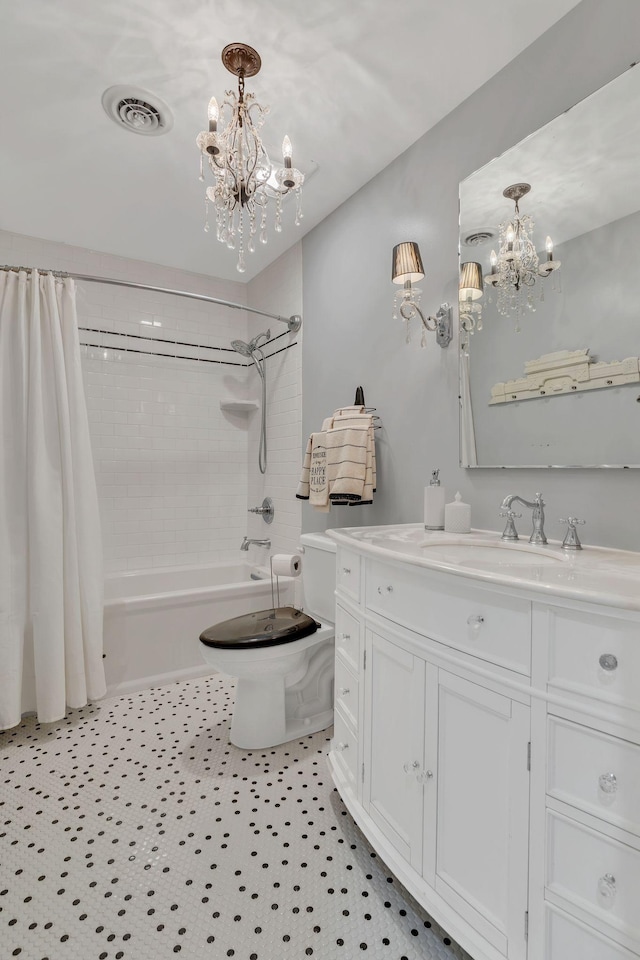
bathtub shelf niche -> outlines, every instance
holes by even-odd
[[[229,400],[220,400],[220,409],[226,412],[239,413],[243,413],[248,414],[258,409],[258,405],[257,401]]]

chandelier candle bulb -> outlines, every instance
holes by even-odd
[[[553,260],[553,243],[550,237],[551,236],[547,236],[545,245],[547,254],[547,261]]]
[[[209,132],[216,132],[217,128],[217,124],[219,117],[219,109],[217,101],[215,97],[212,97],[209,103],[208,108]]]
[[[470,533],[471,527],[471,509],[470,505],[462,501],[459,490],[455,495],[454,501],[447,504],[444,509],[444,529],[446,533],[459,534],[465,534]]]

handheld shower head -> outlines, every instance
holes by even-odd
[[[264,333],[259,334],[248,343],[238,339],[231,342],[231,347],[242,356],[253,359],[253,354],[270,339],[270,329]]]
[[[232,349],[240,354],[245,357],[250,358],[252,352],[250,345],[241,340],[239,339],[231,341],[231,345]]]

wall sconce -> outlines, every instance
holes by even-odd
[[[483,282],[482,265],[477,262],[463,262],[460,268],[459,291],[459,319],[461,327],[465,334],[473,334],[475,330],[481,331],[483,327],[482,320],[482,304],[479,302],[483,296],[484,290]]]
[[[451,319],[451,308],[447,303],[441,304],[435,316],[425,317],[419,306],[422,290],[412,285],[424,277],[424,270],[418,244],[414,242],[403,242],[393,247],[392,264],[392,283],[403,285],[402,289],[396,292],[393,318],[398,320],[398,316],[407,323],[407,332],[406,341],[410,342],[410,321],[418,315],[421,325],[421,347],[426,346],[426,331],[435,332],[437,343],[442,347],[447,347],[452,338]]]

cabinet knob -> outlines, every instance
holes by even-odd
[[[618,661],[616,656],[612,654],[602,654],[599,658],[599,664],[602,669],[606,671],[614,671],[618,665]]]
[[[598,880],[598,888],[599,892],[603,897],[610,898],[614,898],[617,892],[615,877],[611,873],[607,873]]]
[[[351,568],[345,567],[342,568],[343,573],[348,575],[351,574]]]
[[[420,767],[419,761],[415,760],[413,761],[408,761],[403,764],[403,769],[405,773],[411,774],[415,774],[416,770]]]
[[[377,590],[379,594],[383,595],[383,590],[389,593],[393,593],[393,586],[391,585],[387,585],[386,587],[378,586]]]
[[[430,769],[425,771],[422,771],[416,775],[417,781],[424,784],[433,778],[433,773]]]
[[[346,633],[342,633],[339,638],[342,641],[349,640],[350,638],[350,634]]]
[[[484,616],[477,614],[475,615],[470,615],[467,619],[467,623],[470,627],[476,631],[479,631],[481,627],[484,622]]]
[[[346,695],[350,693],[350,689],[346,687],[343,687],[339,688],[339,694],[342,696]]]
[[[336,749],[339,751],[343,751],[347,749],[349,744],[344,742],[340,742],[336,744]]]
[[[604,773],[599,776],[599,787],[602,792],[608,794],[614,794],[617,790],[617,779],[614,773]]]

